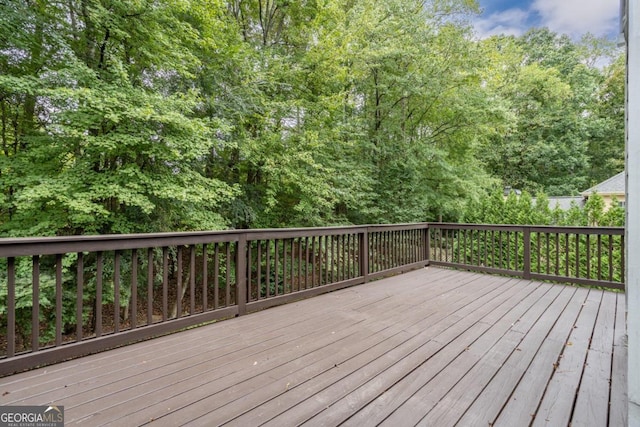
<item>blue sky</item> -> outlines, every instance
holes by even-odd
[[[532,27],[547,27],[556,32],[567,34],[575,39],[588,32],[598,36],[608,36],[615,38],[618,32],[619,12],[619,0],[478,0],[483,12],[481,16],[475,20],[475,28],[479,37],[485,37],[495,34],[519,35]]]

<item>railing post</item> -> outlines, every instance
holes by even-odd
[[[236,251],[236,302],[238,309],[238,315],[240,316],[246,314],[247,294],[247,287],[248,283],[247,278],[247,257],[248,253],[247,244],[247,234],[239,234]]]
[[[526,226],[523,229],[523,242],[524,246],[523,263],[524,263],[523,268],[523,278],[527,280],[531,280],[531,236],[530,238],[531,231],[530,227]]]
[[[359,265],[360,273],[363,277],[364,284],[368,282],[369,270],[369,243],[368,239],[369,233],[369,228],[367,227],[364,231],[360,233],[359,240]]]

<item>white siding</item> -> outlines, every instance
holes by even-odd
[[[628,345],[629,426],[640,426],[640,104],[640,0],[628,0],[627,23],[628,27],[627,40],[628,63],[627,72],[627,143],[626,147],[627,197],[627,218],[626,222],[627,234],[627,263],[626,290],[628,315],[627,319]]]

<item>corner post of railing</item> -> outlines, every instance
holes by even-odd
[[[523,278],[527,280],[531,279],[531,228],[527,226],[523,227],[523,242],[524,246],[523,263]]]
[[[247,257],[248,253],[247,244],[247,233],[241,233],[238,238],[236,254],[236,302],[238,309],[238,315],[240,316],[246,314],[247,294]]]
[[[425,229],[424,227],[423,236],[423,247],[424,261],[425,259],[427,265],[429,265],[430,259],[430,230],[429,223],[427,223]]]
[[[369,238],[369,228],[365,226],[365,229],[360,233],[359,238],[359,265],[360,273],[363,277],[364,284],[368,282],[369,270]]]

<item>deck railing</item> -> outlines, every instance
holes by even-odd
[[[431,264],[533,279],[547,280],[624,290],[625,253],[624,228],[528,226],[501,225],[441,224],[431,224],[429,230],[431,246],[429,259]]]
[[[375,278],[427,265],[425,247],[427,224],[401,225],[209,232],[10,239],[0,239],[0,375],[98,351],[219,319],[231,317],[356,284]]]
[[[501,226],[419,223],[414,224],[290,229],[37,238],[0,239],[0,376],[160,335],[207,322],[239,315],[431,264],[541,279],[572,282],[623,289],[624,253],[624,229]]]

